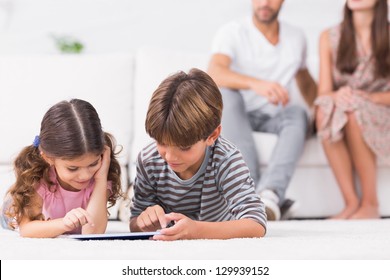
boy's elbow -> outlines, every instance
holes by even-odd
[[[258,223],[259,227],[257,231],[257,236],[255,237],[260,237],[258,238],[264,237],[266,233],[266,229],[263,225],[259,224]]]

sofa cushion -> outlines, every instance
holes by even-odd
[[[319,139],[314,136],[312,136],[307,139],[304,149],[303,153],[299,161],[298,166],[312,166],[310,167],[326,166],[328,165],[327,161]],[[257,148],[258,157],[262,166],[267,165],[270,160],[274,146],[276,145],[277,140],[277,136],[273,134],[255,132],[254,136]]]

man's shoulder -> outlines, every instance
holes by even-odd
[[[249,25],[250,27],[250,21],[251,23],[250,17],[244,17],[240,18],[237,18],[227,22],[220,27],[220,30],[230,30],[230,32],[235,31],[240,31],[240,30],[248,28]]]

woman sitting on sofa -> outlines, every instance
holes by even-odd
[[[317,114],[317,121],[318,133],[322,137],[324,149],[345,201],[345,208],[332,218],[341,219],[364,219],[379,218],[379,208],[376,190],[377,156],[390,163],[390,50],[389,23],[387,17],[388,8],[386,0],[368,0],[356,1],[348,0],[345,5],[344,12],[344,18],[341,24],[322,32],[320,40],[320,62],[319,95],[315,103],[318,107]],[[361,200],[356,191],[354,177],[354,170],[356,170],[361,187]]]

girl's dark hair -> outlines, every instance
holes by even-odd
[[[389,76],[390,72],[390,49],[389,44],[390,44],[387,0],[378,0],[374,8],[374,15],[371,27],[371,37],[372,59],[374,59],[375,70],[374,74],[376,78],[385,78]],[[353,74],[358,64],[357,56],[356,33],[353,25],[352,12],[348,7],[346,2],[344,9],[344,18],[341,24],[341,34],[337,54],[336,67],[343,73]]]
[[[36,205],[34,200],[37,185],[43,181],[47,186],[51,186],[50,191],[55,191],[49,177],[50,165],[41,157],[41,152],[45,153],[48,157],[70,160],[81,156],[90,153],[98,155],[103,153],[105,144],[111,149],[111,158],[108,176],[108,180],[112,182],[112,192],[108,200],[110,206],[114,205],[118,197],[121,197],[121,180],[120,182],[121,169],[119,163],[116,158],[116,143],[114,137],[108,133],[103,132],[98,114],[95,109],[89,102],[78,99],[71,99],[73,100],[59,102],[50,108],[43,117],[39,137],[39,146],[31,145],[24,148],[19,154],[14,162],[14,167],[16,178],[16,182],[8,192],[12,199],[12,205],[7,214],[14,218],[19,223],[23,217],[27,217],[31,220],[41,220],[44,218],[42,213],[33,213],[32,210]]]

